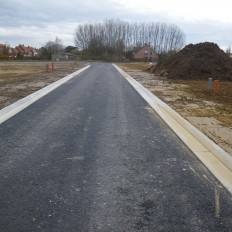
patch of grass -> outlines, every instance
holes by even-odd
[[[9,79],[16,78],[25,77],[33,74],[45,72],[46,69],[45,64],[46,63],[1,63],[0,66],[0,80],[2,80],[6,78],[9,80]]]
[[[148,67],[149,69],[151,65],[149,63],[143,62],[135,62],[131,63],[121,63],[117,65],[123,69],[134,70],[144,71],[148,69]]]

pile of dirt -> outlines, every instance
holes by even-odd
[[[152,66],[149,71],[159,76],[170,78],[181,79],[206,79],[210,78],[226,81],[232,81],[232,59],[222,50],[221,50],[217,44],[208,42],[196,44],[190,44],[186,46],[181,50],[166,60],[160,62],[156,65]]]

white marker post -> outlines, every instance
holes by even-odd
[[[212,78],[209,78],[208,81],[208,91],[212,92],[213,88],[213,82]]]

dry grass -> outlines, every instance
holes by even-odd
[[[170,81],[170,84],[174,83],[175,84],[181,84],[186,85],[186,91],[190,92],[191,93],[204,100],[211,101],[213,101],[219,104],[221,104],[232,107],[232,82],[220,82],[219,85],[219,91],[218,93],[210,92],[208,90],[208,83],[207,81],[195,80],[174,80]]]
[[[208,85],[207,81],[193,80],[186,80],[188,81],[180,80],[171,80],[169,85],[176,84],[179,86],[186,86],[180,90],[185,91],[187,95],[192,95],[192,99],[189,98],[187,102],[191,103],[203,101],[215,103],[214,107],[206,108],[208,109],[200,108],[199,110],[195,109],[193,113],[194,113],[195,116],[204,117],[213,117],[220,121],[221,122],[226,126],[232,127],[232,82],[220,82],[219,93],[209,92],[207,88],[209,86]],[[184,100],[184,95],[183,98]]]
[[[148,69],[148,67],[149,69],[151,65],[149,63],[143,62],[136,62],[132,63],[123,63],[119,64],[121,68],[125,69],[134,70],[138,70],[143,71]]]
[[[54,71],[48,73],[46,69],[46,64],[49,62],[0,62],[0,109],[22,98],[59,79],[81,68],[84,65],[74,62],[69,62],[54,62]]]
[[[33,74],[46,72],[45,71],[45,63],[0,63],[0,80],[1,82],[10,81],[10,79],[25,77]]]
[[[17,81],[31,79],[33,74],[34,75],[38,74],[45,75],[43,76],[48,75],[47,71],[46,70],[46,66],[48,62],[13,62],[9,63],[5,62],[7,63],[0,63],[0,83],[5,82],[9,83],[9,82],[13,81]],[[54,73],[62,71],[65,72],[72,71],[75,66],[76,66],[74,62],[55,62],[54,65]]]

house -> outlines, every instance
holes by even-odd
[[[0,54],[2,54],[5,47],[5,45],[4,44],[0,44]]]
[[[8,50],[9,50],[8,46],[7,46],[4,44],[0,44],[0,58],[2,58],[3,59],[8,57],[8,56],[7,53],[8,55]]]
[[[6,45],[2,44],[0,44],[0,53],[2,53],[2,51]]]
[[[80,58],[78,54],[74,54],[69,52],[58,52],[60,53],[56,53],[52,54],[52,60],[58,61],[61,60],[79,60],[79,58]]]
[[[18,50],[14,48],[10,47],[8,53],[8,57],[12,59],[14,59],[18,57]]]
[[[17,57],[17,53],[14,48],[13,48],[6,44],[0,44],[0,59],[13,59]]]
[[[26,46],[23,44],[20,44],[14,48],[18,51],[18,56],[21,57],[33,57],[37,56],[38,52],[38,49],[28,46]]]
[[[144,47],[143,47],[136,52],[133,52],[133,59],[138,61],[153,62],[157,61],[158,60],[158,56],[157,55],[151,47],[147,44],[145,44]]]
[[[25,46],[21,44],[20,44],[14,48],[13,48],[6,44],[0,44],[0,58],[3,59],[14,59],[18,57],[27,57],[32,58],[38,55],[38,49],[29,46]]]

